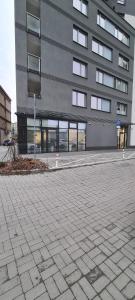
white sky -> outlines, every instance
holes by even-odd
[[[15,110],[16,112],[16,95],[15,74],[15,51],[14,30],[14,0],[0,0],[0,84],[5,90],[8,94],[12,100],[12,121],[16,121]]]

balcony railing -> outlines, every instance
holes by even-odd
[[[34,56],[36,55],[28,54],[28,70],[29,70],[40,73],[40,68],[41,70],[40,64],[41,66],[40,60],[41,62],[40,57]]]
[[[27,30],[29,30],[39,35],[40,37],[40,19],[35,16],[31,15],[32,14],[27,13]]]

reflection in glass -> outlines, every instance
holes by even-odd
[[[65,151],[68,151],[68,129],[60,129],[59,132],[59,151],[63,151],[61,152]]]
[[[82,151],[85,150],[85,130],[78,130],[78,151]]]
[[[77,130],[75,129],[69,129],[69,151],[77,151]]]
[[[86,123],[78,123],[78,129],[82,129],[85,130],[86,128]]]
[[[40,57],[38,57],[34,55],[28,54],[28,69],[31,70],[38,72],[40,72]]]
[[[28,13],[27,14],[27,29],[28,29],[40,35],[40,19],[39,19],[36,17]]]
[[[27,130],[27,145],[28,153],[34,153],[34,128],[32,127],[28,127]],[[35,134],[36,138],[35,137],[36,145],[36,151],[37,153],[41,152],[41,133],[40,128],[36,128]]]
[[[47,134],[46,130],[43,130],[42,133],[42,150],[43,152],[47,152]]]
[[[59,121],[59,128],[68,128],[68,122],[66,121]]]
[[[42,120],[42,126],[45,127],[50,127],[54,128],[58,127],[58,120],[54,120],[48,119],[50,120]]]
[[[57,141],[56,143],[57,139],[56,130],[54,129],[55,130],[51,129],[48,129],[48,152],[56,152],[57,150]]]

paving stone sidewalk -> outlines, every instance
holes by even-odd
[[[135,161],[131,160],[107,165],[101,165],[61,171],[53,173],[46,173],[37,175],[0,177],[0,300],[67,300],[100,300],[121,300],[128,299],[135,300]]]

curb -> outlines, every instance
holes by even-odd
[[[58,171],[71,169],[84,167],[87,166],[93,166],[105,164],[116,163],[121,161],[122,162],[130,160],[134,160],[135,158],[131,157],[133,158],[116,159],[112,160],[94,162],[81,164],[80,166],[78,163],[78,165],[59,167],[56,168],[56,167],[49,169],[45,170],[41,170],[37,169],[33,170],[29,171],[31,170],[13,170],[11,173],[5,174],[1,172],[0,171],[0,176],[5,176],[20,175],[24,175],[38,174],[49,173]]]
[[[69,169],[78,168],[86,166],[93,166],[112,163],[123,161],[122,162],[135,159],[135,158],[125,158],[123,159],[118,159],[103,161],[94,162],[81,164],[82,165],[77,164],[79,165],[69,166],[55,168],[57,167],[55,167],[48,170],[50,172],[61,171],[59,170]]]

